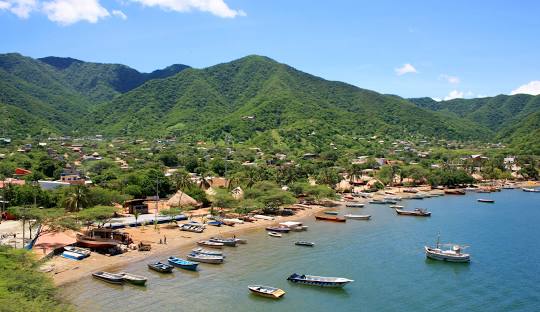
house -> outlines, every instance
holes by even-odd
[[[147,214],[148,212],[148,208],[147,199],[134,199],[132,200],[128,200],[124,202],[123,207],[127,209],[129,214],[133,214],[137,212],[141,214]]]
[[[16,168],[15,171],[14,176],[21,177],[19,176],[24,176],[28,175],[32,173],[32,171],[26,169],[20,168]]]
[[[196,207],[200,206],[200,203],[185,193],[180,190],[178,190],[167,202],[167,204],[171,207],[190,207],[188,206]]]

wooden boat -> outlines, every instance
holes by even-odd
[[[434,247],[425,246],[426,257],[431,259],[450,262],[470,262],[470,254],[462,253],[461,250],[467,248],[467,246],[462,246],[455,244],[442,244],[446,246],[451,246],[451,249],[441,249],[440,238],[438,235],[436,246]]]
[[[132,273],[123,272],[119,272],[118,275],[121,276],[124,281],[134,285],[143,286],[146,284],[147,280],[147,278],[143,276],[131,274]]]
[[[324,287],[342,287],[351,282],[354,281],[346,278],[336,277],[327,277],[308,275],[302,275],[294,273],[286,279],[294,283],[298,283],[308,285]]]
[[[248,288],[252,293],[261,296],[269,298],[273,298],[277,299],[280,298],[285,295],[285,291],[281,289],[273,287],[260,285],[249,285]]]
[[[350,214],[346,214],[343,216],[347,219],[362,220],[369,220],[371,217],[371,215],[362,215]]]
[[[197,233],[201,233],[204,231],[205,227],[205,225],[203,224],[185,223],[187,224],[183,224],[179,225],[180,230],[185,231]]]
[[[487,203],[495,203],[495,200],[489,199],[477,199],[478,202]]]
[[[410,188],[406,189],[404,189],[403,192],[408,193],[418,193],[418,190]]]
[[[431,216],[431,212],[426,211],[425,209],[417,208],[412,211],[408,211],[399,209],[395,209],[395,210],[398,215],[415,216],[419,216],[426,217]]]
[[[393,208],[401,209],[405,207],[404,206],[398,205],[391,205],[388,207]]]
[[[92,273],[93,277],[106,282],[114,284],[123,284],[124,281],[121,275],[105,272],[100,271],[98,272]]]
[[[237,218],[230,218],[228,219],[223,219],[223,222],[228,222],[238,224],[243,224],[244,222],[244,221]]]
[[[105,249],[117,247],[119,245],[118,241],[110,239],[99,238],[91,237],[79,234],[77,234],[76,241],[77,239],[77,244],[80,246],[89,248],[94,249]]]
[[[204,249],[199,247],[199,248],[192,249],[191,253],[201,254],[217,256],[225,257],[223,253],[224,252],[211,250]]]
[[[465,191],[461,189],[446,189],[444,192],[445,194],[450,195],[465,195]]]
[[[328,210],[324,211],[324,214],[333,215],[338,215],[339,213],[338,211],[332,210]]]
[[[187,270],[196,271],[197,269],[198,263],[179,258],[172,256],[168,258],[168,263],[173,266],[181,268]]]
[[[255,215],[252,217],[256,219],[267,220],[274,220],[275,218],[270,216],[262,215]]]
[[[337,222],[346,222],[346,219],[342,217],[335,216],[321,215],[315,215],[316,220],[330,221]]]
[[[174,267],[171,265],[164,263],[160,262],[156,262],[154,263],[148,263],[148,268],[161,273],[172,273]]]
[[[90,250],[83,248],[81,248],[73,246],[66,246],[65,245],[64,250],[71,252],[77,253],[82,255],[85,257],[86,257],[90,256],[91,252]]]
[[[266,230],[269,231],[275,232],[288,233],[290,232],[290,228],[285,226],[272,226],[270,227],[266,227]]]
[[[220,264],[224,262],[224,257],[222,256],[213,255],[209,255],[197,253],[191,253],[186,256],[187,260],[211,264]]]
[[[219,227],[223,224],[224,224],[223,222],[214,220],[215,221],[210,221],[206,223],[209,225]]]
[[[232,227],[236,225],[236,223],[232,221],[230,221],[223,219],[221,222],[225,225],[230,226]]]
[[[60,255],[64,258],[75,260],[81,260],[85,258],[85,256],[79,253],[68,251],[66,250]]]
[[[234,247],[236,247],[237,243],[237,241],[233,238],[228,239],[224,238],[216,237],[211,237],[209,240],[210,242],[221,243],[225,246]]]
[[[206,240],[202,241],[198,241],[197,243],[200,247],[201,246],[212,248],[219,249],[223,248],[224,244],[223,243],[213,242]]]
[[[295,245],[299,246],[303,246],[312,247],[315,245],[313,242],[303,241],[297,241],[296,240]]]
[[[281,238],[282,236],[282,234],[275,232],[268,232],[268,235],[272,237]]]
[[[540,190],[532,188],[523,188],[522,190],[525,192],[529,192],[538,193],[540,192]]]
[[[360,203],[347,203],[345,206],[349,208],[360,208],[364,207],[364,204]]]

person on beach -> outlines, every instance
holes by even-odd
[[[163,240],[164,244],[167,244],[167,239],[165,235],[164,234],[164,239]]]

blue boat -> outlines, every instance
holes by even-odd
[[[187,270],[196,271],[197,269],[198,263],[196,262],[188,261],[186,260],[172,256],[168,258],[169,265],[170,264],[174,266]]]
[[[65,251],[62,253],[62,257],[69,259],[76,260],[81,260],[85,258],[85,255],[70,251]]]
[[[210,221],[206,223],[209,225],[219,227],[224,223],[220,221]]]

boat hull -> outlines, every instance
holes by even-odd
[[[353,281],[348,279],[342,278],[333,278],[314,276],[306,276],[294,274],[288,277],[289,281],[294,283],[312,286],[324,287],[329,288],[341,288]]]
[[[344,216],[346,219],[359,220],[370,220],[371,216],[372,215],[346,215]]]
[[[170,265],[163,263],[149,263],[148,266],[149,269],[156,271],[160,273],[172,273],[174,267],[171,265]]]
[[[346,219],[341,217],[331,216],[317,215],[315,216],[316,220],[328,221],[335,222],[346,222]]]
[[[447,262],[454,262],[463,263],[470,262],[470,256],[467,254],[457,255],[453,255],[443,254],[436,252],[432,251],[429,247],[425,247],[425,249],[426,257],[430,259],[435,260]]]
[[[189,261],[194,261],[202,263],[213,264],[222,264],[224,261],[223,257],[217,256],[209,256],[205,257],[204,255],[199,255],[191,254],[186,257]]]
[[[267,286],[251,285],[252,286],[248,286],[248,288],[253,294],[267,298],[278,299],[284,296],[286,292],[281,289]],[[266,289],[270,291],[271,292],[266,292],[262,290]]]
[[[123,278],[122,277],[115,274],[113,274],[105,272],[97,272],[92,274],[93,277],[102,281],[113,284],[123,284],[124,282]]]
[[[192,271],[196,271],[198,266],[198,263],[184,260],[175,258],[169,258],[168,261],[169,264],[175,267],[177,267],[183,269]]]

